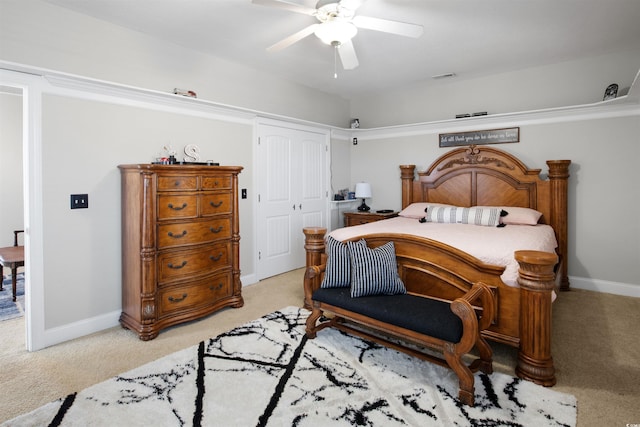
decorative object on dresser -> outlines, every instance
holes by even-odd
[[[142,340],[154,339],[163,328],[202,317],[227,306],[238,308],[243,306],[239,265],[239,227],[237,185],[238,175],[243,168],[238,166],[211,166],[134,164],[120,166],[122,185],[122,311],[120,319],[122,326],[136,331]]]
[[[368,183],[362,182],[356,184],[355,189],[355,198],[362,198],[362,204],[358,208],[359,212],[360,211],[366,212],[370,210],[370,207],[366,205],[365,200],[367,198],[371,198],[372,194],[371,185]]]
[[[344,223],[346,227],[368,223],[390,218],[396,217],[399,213],[397,211],[381,212],[370,212],[352,211],[344,212]]]

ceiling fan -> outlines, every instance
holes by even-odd
[[[291,35],[267,48],[268,51],[277,51],[285,48],[312,34],[314,34],[326,44],[334,47],[338,53],[344,69],[348,70],[355,69],[359,65],[357,56],[351,39],[357,34],[358,28],[373,30],[415,38],[421,37],[424,28],[420,25],[364,16],[354,14],[365,0],[318,0],[315,9],[280,0],[251,0],[255,4],[282,9],[315,17],[320,22],[311,25]]]

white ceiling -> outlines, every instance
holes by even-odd
[[[339,93],[347,98],[367,92],[405,86],[422,80],[432,81],[431,76],[452,72],[460,79],[550,64],[599,55],[614,51],[640,48],[640,0],[366,0],[356,14],[424,25],[424,33],[418,40],[369,30],[361,29],[353,40],[360,66],[354,70],[343,71],[338,59],[338,78],[334,79],[334,51],[312,35],[280,52],[266,52],[267,47],[315,22],[315,17],[254,4],[249,0],[45,0],[51,3],[227,60],[279,75],[284,78],[331,93]],[[287,0],[314,9],[317,0]]]

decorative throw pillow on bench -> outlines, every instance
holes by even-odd
[[[389,295],[406,294],[406,289],[398,274],[394,242],[389,242],[379,247],[372,249],[368,247],[364,239],[354,242],[341,243],[329,235],[326,242],[327,252],[327,263],[324,278],[320,288],[345,287],[350,287],[351,298],[374,295]]]

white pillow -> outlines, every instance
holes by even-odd
[[[424,217],[426,213],[426,209],[430,206],[453,206],[451,205],[437,203],[425,202],[417,202],[411,204],[401,211],[398,215],[402,217],[419,219]]]
[[[502,224],[523,225],[537,225],[542,213],[536,210],[529,208],[508,206],[498,207],[498,209],[504,210],[508,214],[500,218]],[[492,207],[485,206],[482,208],[490,208]]]

